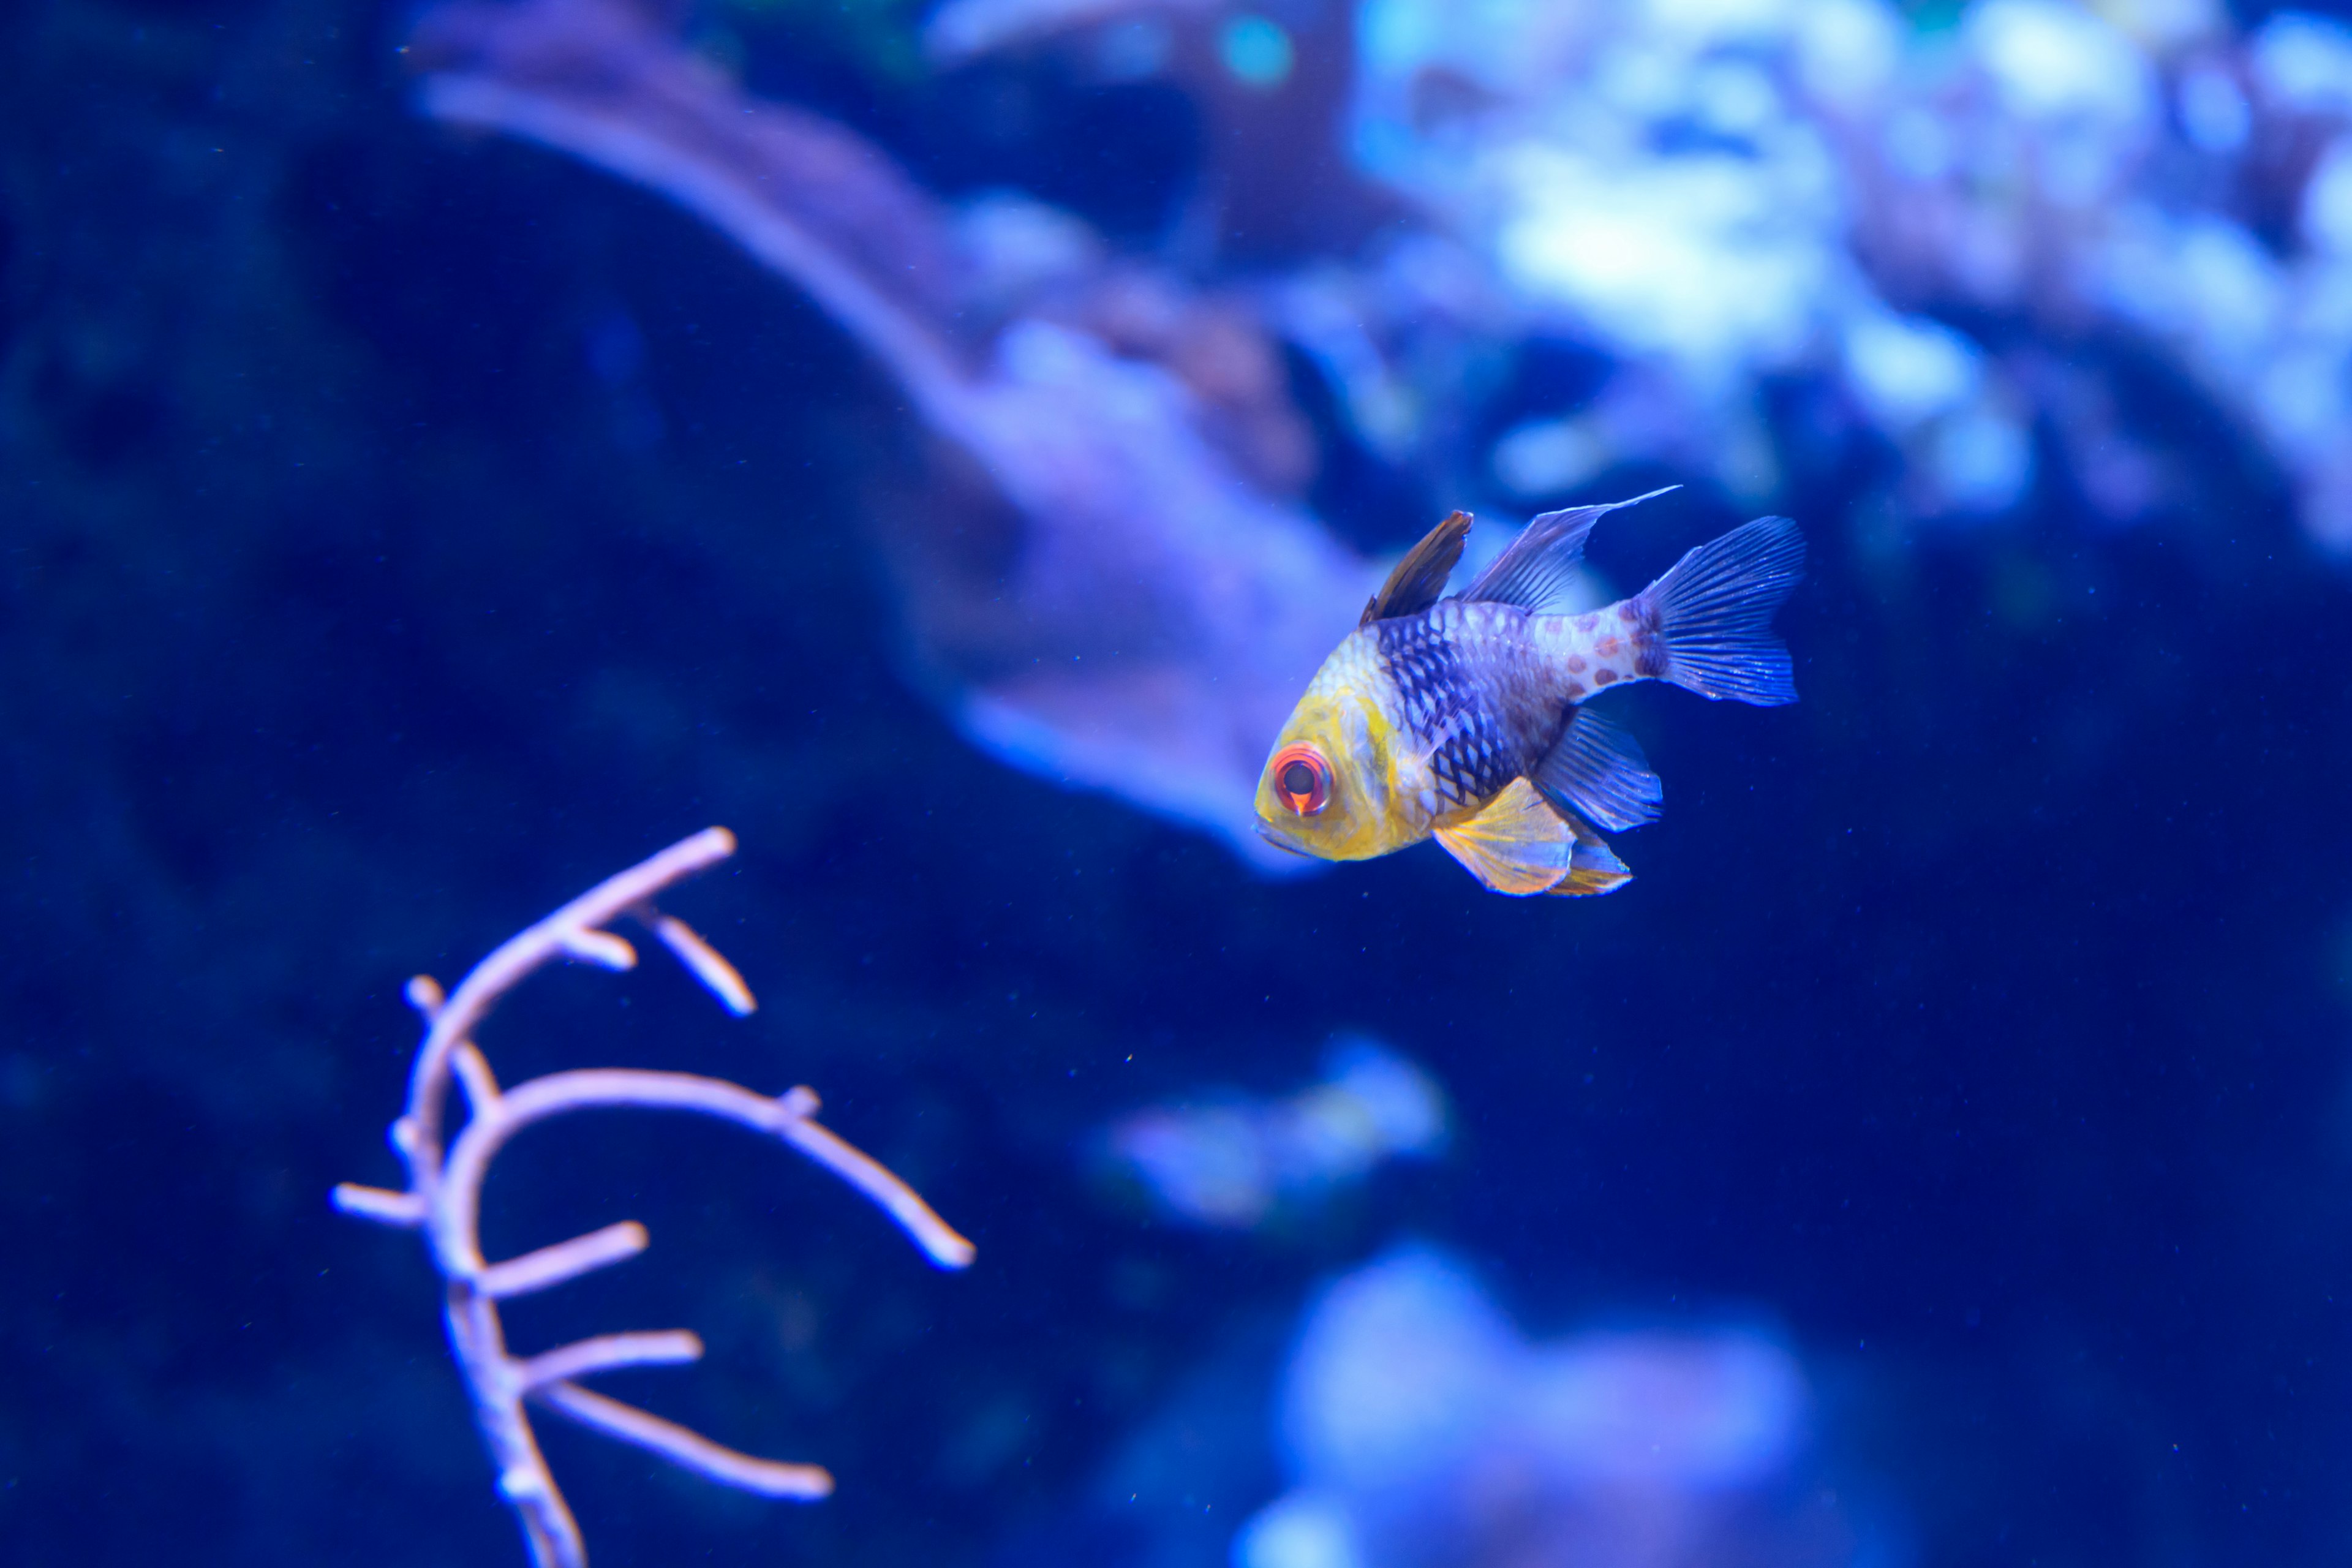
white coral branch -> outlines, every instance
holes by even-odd
[[[635,948],[603,927],[625,914],[639,920],[730,1013],[747,1016],[756,1005],[740,973],[687,924],[651,908],[656,894],[733,853],[733,836],[714,826],[604,882],[499,946],[447,994],[429,975],[410,980],[405,996],[426,1022],[404,1111],[390,1131],[411,1177],[405,1192],[343,1183],[331,1194],[340,1211],[390,1226],[424,1229],[446,1285],[446,1321],[452,1352],[467,1383],[504,1497],[516,1510],[539,1568],[585,1568],[585,1546],[521,1407],[526,1395],[590,1428],[651,1451],[717,1482],[767,1496],[811,1500],[829,1495],[834,1480],[823,1468],[744,1456],[677,1425],[578,1385],[577,1378],[619,1368],[693,1362],[703,1353],[700,1340],[684,1330],[597,1336],[522,1359],[508,1352],[497,1302],[564,1282],[636,1255],[649,1244],[644,1226],[625,1221],[498,1263],[480,1256],[479,1190],[495,1156],[521,1129],[556,1116],[590,1109],[669,1110],[710,1116],[782,1139],[868,1196],[940,1268],[961,1268],[974,1249],[898,1176],[814,1121],[819,1100],[804,1086],[772,1098],[722,1080],[680,1073],[619,1068],[560,1071],[502,1090],[471,1034],[501,996],[538,967],[565,959],[625,971],[636,963]],[[446,1138],[445,1119],[451,1080],[465,1092],[469,1115],[453,1144]]]

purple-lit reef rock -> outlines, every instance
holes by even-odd
[[[1273,351],[1248,317],[1140,268],[1091,264],[1086,237],[1030,205],[995,202],[961,229],[881,152],[850,132],[798,110],[750,98],[624,0],[527,0],[510,6],[461,1],[427,11],[415,35],[423,111],[450,125],[495,131],[555,149],[657,192],[709,223],[812,298],[889,372],[962,477],[890,538],[915,663],[949,698],[966,734],[1016,764],[1073,784],[1105,790],[1222,835],[1255,860],[1282,866],[1251,832],[1249,803],[1265,738],[1380,575],[1297,502],[1303,445]],[[992,509],[1011,514],[1012,533],[992,544]]]

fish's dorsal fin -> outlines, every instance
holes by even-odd
[[[1379,620],[1415,615],[1437,601],[1461,555],[1473,521],[1471,513],[1455,510],[1440,522],[1402,558],[1378,593],[1369,601],[1359,626]]]
[[[1670,486],[1622,501],[1567,509],[1538,515],[1464,593],[1463,599],[1507,603],[1540,614],[1559,606],[1567,595],[1580,566],[1585,542],[1595,523],[1605,514],[1662,495],[1679,487]]]
[[[1532,779],[1537,789],[1553,806],[1612,831],[1637,827],[1657,818],[1664,787],[1632,735],[1589,707],[1579,707],[1558,742],[1537,767]]]
[[[1433,833],[1440,845],[1490,889],[1513,896],[1528,896],[1552,891],[1571,874],[1577,844],[1575,830],[1554,811],[1524,776],[1516,780],[1475,816]]]

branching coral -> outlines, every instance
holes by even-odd
[[[688,925],[651,907],[656,895],[733,853],[732,834],[714,826],[614,876],[499,946],[446,995],[429,975],[411,979],[405,995],[428,1024],[412,1074],[407,1106],[389,1133],[410,1174],[405,1191],[341,1184],[332,1196],[341,1212],[425,1233],[445,1282],[448,1342],[466,1381],[506,1500],[515,1509],[540,1568],[582,1568],[587,1559],[580,1531],[541,1452],[522,1402],[528,1397],[599,1433],[641,1447],[723,1485],[775,1497],[814,1500],[830,1494],[834,1479],[822,1467],[764,1460],[730,1450],[686,1428],[581,1386],[578,1378],[619,1368],[693,1362],[702,1353],[699,1339],[687,1331],[604,1334],[523,1358],[509,1352],[498,1306],[501,1300],[552,1287],[637,1254],[649,1241],[644,1226],[625,1221],[495,1264],[481,1256],[478,1226],[480,1189],[493,1158],[523,1128],[575,1110],[613,1108],[678,1110],[729,1121],[782,1139],[875,1201],[940,1268],[962,1268],[974,1250],[895,1174],[816,1122],[817,1096],[803,1086],[772,1099],[722,1080],[675,1072],[616,1068],[558,1071],[502,1090],[472,1037],[499,1000],[535,970],[555,960],[578,960],[621,971],[635,966],[635,948],[603,927],[626,915],[648,928],[732,1014],[749,1015],[756,1003],[738,972]],[[452,1140],[446,1122],[453,1079],[466,1098],[467,1118]]]

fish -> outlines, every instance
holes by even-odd
[[[1760,517],[1689,552],[1641,594],[1580,614],[1568,604],[1591,528],[1604,516],[1666,493],[1665,489],[1628,500],[1542,513],[1459,595],[1443,594],[1473,525],[1470,513],[1453,511],[1402,559],[1316,675],[1277,736],[1256,788],[1256,830],[1277,847],[1330,861],[1371,859],[1433,837],[1489,889],[1510,896],[1595,896],[1623,887],[1633,874],[1602,836],[1655,820],[1664,793],[1636,740],[1591,704],[1601,693],[1642,680],[1662,680],[1709,699],[1774,707],[1797,700],[1790,655],[1769,625],[1803,574],[1804,542],[1788,517]]]

